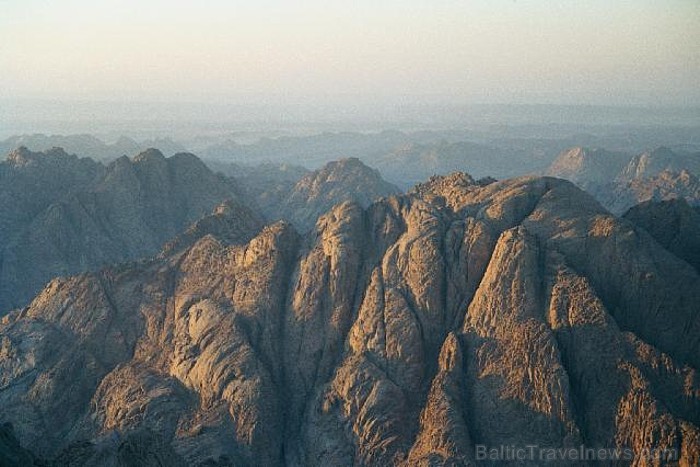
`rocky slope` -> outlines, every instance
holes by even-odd
[[[618,179],[629,180],[650,178],[665,171],[674,172],[689,171],[696,174],[700,173],[700,154],[696,153],[688,154],[680,154],[664,147],[660,147],[651,151],[647,151],[633,157],[618,176]]]
[[[630,156],[624,153],[612,152],[601,149],[593,149],[581,147],[574,147],[561,153],[548,169],[547,175],[569,180],[588,191],[592,191],[611,182],[611,178],[615,177],[628,163]]]
[[[382,179],[378,171],[367,166],[355,157],[331,162],[319,169],[305,175],[289,189],[278,189],[275,185],[262,191],[258,190],[248,190],[251,194],[268,218],[275,220],[282,219],[290,221],[302,232],[311,229],[321,215],[337,204],[348,201],[355,202],[365,207],[378,198],[398,193],[398,188]]]
[[[256,166],[248,166],[232,163],[225,163],[212,160],[204,160],[208,167],[233,179],[247,198],[255,204],[259,210],[269,216],[278,216],[281,204],[290,194],[294,190],[295,186],[302,178],[310,173],[308,169],[298,166],[286,164],[263,163]]]
[[[59,149],[44,153],[34,153],[21,149],[11,153],[0,169],[0,224],[0,314],[15,306],[24,306],[52,277],[96,269],[106,264],[152,255],[158,252],[163,244],[224,200],[238,197],[238,192],[230,181],[213,173],[192,154],[181,153],[167,159],[156,149],[147,150],[130,159],[124,156],[105,167],[90,160],[68,155]]]
[[[620,215],[636,204],[650,200],[664,200],[682,198],[693,204],[700,204],[700,183],[696,177],[700,172],[700,153],[677,153],[667,148],[662,147],[633,156],[622,153],[613,153],[599,149],[594,150],[578,147],[562,152],[548,170],[547,174],[571,181],[595,196],[604,206],[613,212]]]
[[[683,199],[672,199],[672,200],[656,202],[648,201],[635,206],[625,213],[624,218],[650,233],[652,237],[668,250],[687,262],[700,272],[700,207],[693,208]]]
[[[675,172],[665,170],[655,175],[644,178],[635,178],[629,181],[620,180],[612,187],[611,191],[605,194],[606,205],[612,212],[623,213],[632,206],[648,201],[660,201],[682,199],[693,205],[700,205],[700,180],[694,175],[686,170]]]
[[[637,466],[650,465],[643,456],[646,449],[675,449],[680,460],[667,465],[697,465],[700,461],[700,277],[694,269],[663,248],[647,232],[609,214],[595,200],[568,182],[550,178],[523,178],[479,184],[465,174],[434,178],[405,195],[388,197],[367,207],[348,202],[331,208],[305,236],[283,221],[267,226],[251,238],[222,235],[222,222],[205,222],[160,257],[150,261],[52,281],[27,308],[3,317],[0,327],[0,422],[12,422],[18,442],[39,458],[82,465],[116,465],[121,455],[156,465],[475,465],[475,446],[629,447]]]
[[[23,146],[7,154],[6,160],[0,162],[0,245],[4,244],[15,232],[24,227],[36,216],[59,197],[74,194],[89,187],[104,174],[105,169],[103,165],[86,158],[81,159],[58,148],[43,152],[32,152]]]

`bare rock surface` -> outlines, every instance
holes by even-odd
[[[650,449],[675,449],[679,459],[667,465],[697,465],[700,458],[700,276],[692,267],[661,246],[649,233],[609,214],[597,201],[567,181],[536,176],[478,183],[465,174],[433,178],[407,194],[388,197],[367,206],[349,201],[335,206],[320,217],[311,230],[301,235],[286,221],[268,225],[250,236],[234,234],[237,216],[221,215],[189,230],[184,239],[152,260],[52,281],[28,307],[5,316],[0,323],[0,422],[11,422],[19,445],[40,459],[98,459],[111,466],[128,454],[139,465],[425,465],[476,465],[476,445],[630,448],[634,465],[647,465],[643,454]]]
[[[378,171],[367,166],[356,158],[349,158],[327,163],[321,168],[305,175],[286,191],[273,188],[273,192],[266,191],[258,194],[257,199],[269,219],[284,219],[290,221],[302,232],[311,229],[321,215],[337,204],[348,201],[357,203],[365,208],[374,201],[379,198],[399,193],[400,189],[383,179]]]
[[[130,159],[124,156],[105,166],[88,159],[79,159],[58,149],[37,154],[21,148],[9,154],[7,161],[0,163],[0,290],[0,314],[14,307],[23,306],[52,278],[96,269],[112,263],[155,255],[162,245],[223,201],[229,199],[241,201],[238,191],[230,181],[213,173],[195,156],[183,152],[166,159],[159,150],[149,149]]]
[[[648,201],[635,206],[625,213],[624,218],[644,229],[665,248],[694,267],[696,271],[700,271],[700,209],[693,209],[684,199],[672,199],[672,200],[656,202]]]

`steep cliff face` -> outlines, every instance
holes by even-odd
[[[4,161],[0,162],[0,246],[4,245],[19,230],[26,227],[31,221],[36,216],[59,197],[76,193],[89,186],[104,173],[104,166],[89,159],[80,159],[76,156],[68,154],[58,147],[44,152],[33,152],[22,146],[9,153]]]
[[[301,231],[306,231],[312,228],[320,216],[335,205],[348,201],[356,202],[365,208],[373,201],[381,197],[399,193],[399,189],[383,179],[378,171],[367,166],[356,158],[348,158],[328,163],[322,168],[305,175],[287,190],[277,190],[274,186],[272,192],[266,191],[256,196],[262,208],[270,219],[284,219],[290,221]]]
[[[405,195],[388,197],[365,208],[355,203],[338,204],[322,216],[310,232],[300,236],[288,223],[278,222],[248,236],[226,235],[226,216],[198,225],[185,240],[151,261],[53,281],[27,308],[4,317],[0,326],[0,421],[11,421],[20,443],[44,459],[64,459],[87,442],[106,459],[114,459],[126,440],[136,453],[153,444],[158,458],[198,465],[473,465],[476,445],[630,447],[641,467],[646,449],[676,449],[680,465],[697,465],[700,460],[700,308],[700,277],[694,269],[661,247],[648,233],[608,214],[594,199],[567,182],[549,178],[526,178],[478,183],[465,174],[434,178]]]
[[[163,244],[224,200],[240,198],[231,182],[213,173],[193,155],[181,153],[167,159],[158,150],[150,149],[131,159],[122,157],[106,167],[91,161],[69,156],[59,150],[37,154],[19,150],[11,154],[4,168],[11,172],[9,186],[0,189],[0,197],[11,197],[0,216],[6,222],[22,215],[23,220],[12,223],[12,228],[0,242],[0,313],[25,305],[51,278],[96,269],[107,264],[149,256],[157,253]],[[27,197],[32,202],[31,207],[13,202]]]
[[[635,206],[625,213],[624,218],[647,231],[665,248],[694,267],[696,271],[700,271],[700,209],[691,207],[684,199],[672,199],[672,200],[656,202],[648,201]]]

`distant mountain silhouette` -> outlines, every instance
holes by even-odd
[[[700,173],[700,153],[676,153],[667,148],[662,147],[635,156],[598,149],[594,150],[578,147],[562,152],[549,168],[546,174],[569,180],[591,193],[605,206],[616,214],[622,214],[636,204],[650,200],[663,200],[682,198],[694,205],[700,203],[700,183],[697,178]]]
[[[56,147],[63,148],[66,152],[83,157],[90,157],[98,161],[109,162],[124,155],[135,154],[151,147],[157,147],[166,154],[171,155],[180,152],[184,152],[185,148],[168,138],[153,139],[139,142],[124,136],[112,143],[106,143],[93,135],[54,135],[33,134],[14,136],[0,142],[0,154],[6,154],[19,147],[25,147],[37,152],[46,151]]]

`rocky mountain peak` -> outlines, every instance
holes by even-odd
[[[604,446],[630,449],[637,460],[651,449],[679,448],[679,465],[696,465],[700,459],[700,386],[696,375],[700,359],[700,275],[637,226],[613,216],[572,183],[552,178],[522,177],[481,186],[465,173],[431,179],[421,190],[384,198],[364,208],[357,202],[334,203],[307,232],[300,235],[287,221],[262,227],[234,202],[210,205],[210,215],[193,224],[184,242],[156,259],[52,281],[27,307],[0,321],[0,403],[3,419],[15,427],[5,438],[15,452],[27,447],[45,459],[70,459],[80,447],[100,446],[107,434],[116,433],[115,447],[139,433],[154,433],[126,444],[131,451],[167,464],[208,465],[473,465],[475,445]],[[85,448],[90,457],[101,455],[103,465],[115,457],[114,450]],[[252,226],[233,242],[234,228]]]
[[[349,168],[354,167],[363,170],[367,169],[372,170],[372,169],[365,165],[359,158],[355,157],[349,157],[347,158],[343,158],[336,161],[333,161],[328,164],[329,168],[339,167],[342,168]]]
[[[54,147],[45,151],[39,152],[30,151],[26,146],[20,146],[10,152],[7,156],[6,161],[16,167],[22,167],[39,164],[45,161],[49,161],[53,163],[59,163],[65,160],[77,160],[77,156],[68,154],[61,147]]]
[[[418,184],[413,190],[417,192],[440,192],[446,189],[465,188],[476,185],[477,183],[472,176],[464,172],[453,172],[452,174],[446,175],[436,175],[429,178],[427,182]]]
[[[610,152],[603,149],[594,149],[582,147],[574,147],[560,153],[547,171],[547,175],[569,180],[585,188],[598,184],[605,184],[620,171],[629,160],[629,156],[622,153]]]
[[[182,234],[165,244],[161,253],[161,257],[166,256],[189,247],[205,236],[211,235],[224,244],[241,244],[245,243],[262,230],[265,223],[263,218],[258,214],[238,201],[227,199],[215,207],[210,215],[205,216],[195,222]]]
[[[161,151],[155,148],[149,148],[135,155],[133,159],[134,163],[145,162],[150,162],[161,161],[165,160],[165,156],[163,155]]]
[[[349,180],[355,180],[358,182],[365,179],[369,183],[382,183],[388,186],[389,184],[382,179],[378,170],[371,168],[366,165],[358,158],[353,157],[330,162],[320,169],[306,176],[299,182],[311,186],[317,186],[322,183]]]
[[[21,146],[11,151],[7,156],[6,160],[16,166],[22,166],[27,164],[30,162],[33,153],[24,146]]]
[[[118,158],[106,167],[89,159],[79,159],[60,150],[37,153],[23,149],[15,151],[10,162],[3,162],[0,171],[3,180],[0,191],[0,315],[25,303],[52,277],[93,270],[108,264],[156,255],[166,242],[174,238],[225,200],[232,200],[216,219],[198,226],[199,230],[222,233],[222,240],[233,242],[248,238],[260,229],[262,222],[260,217],[241,206],[234,208],[234,202],[242,203],[234,183],[213,173],[193,155],[182,154],[166,159],[159,150],[151,149],[140,153],[132,159],[125,156]],[[7,178],[5,167],[18,162],[34,161],[23,170],[13,172]],[[232,216],[237,218],[238,224],[229,222]]]
[[[280,201],[278,205],[272,206],[270,217],[288,219],[301,231],[310,230],[321,215],[335,205],[347,201],[352,201],[366,207],[378,198],[401,192],[396,186],[384,180],[378,170],[370,168],[356,158],[349,158],[328,163],[323,167],[302,177]]]
[[[650,151],[646,151],[631,158],[629,162],[617,177],[618,180],[627,181],[651,177],[665,170],[673,169],[682,164],[681,158],[667,147],[659,147]]]

